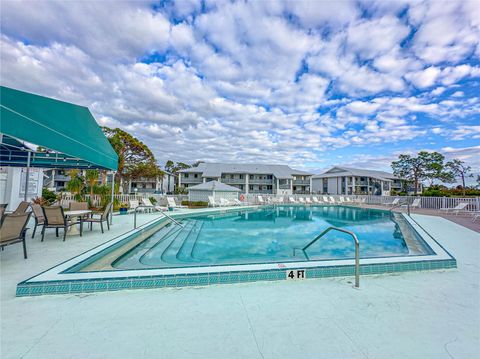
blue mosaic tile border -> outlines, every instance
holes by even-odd
[[[85,280],[73,280],[41,282],[22,282],[17,285],[16,297],[60,294],[71,294],[115,291],[129,289],[142,289],[172,287],[205,286],[209,285],[261,281],[267,281],[286,280],[286,268],[273,270],[251,271],[213,272],[205,274],[186,274],[163,276],[147,276]],[[382,274],[389,273],[457,268],[456,260],[454,258],[445,260],[420,261],[371,264],[361,264],[360,269],[361,275]],[[354,265],[346,266],[329,266],[306,268],[306,279],[315,278],[354,276]]]

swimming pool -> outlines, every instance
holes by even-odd
[[[305,261],[305,256],[300,252],[294,254],[294,249],[303,247],[318,235],[324,229],[332,226],[349,230],[356,234],[361,244],[361,258],[367,258],[432,254],[431,250],[407,223],[402,216],[388,211],[342,206],[278,206],[274,208],[265,208],[187,218],[181,221],[183,228],[173,223],[161,229],[113,262],[112,267],[118,269],[164,268],[191,266],[207,266],[235,264],[270,263],[290,261]],[[308,260],[345,259],[354,257],[354,247],[352,238],[342,232],[331,232],[319,240],[308,249]]]
[[[47,294],[82,293],[146,288],[200,286],[216,284],[342,276],[353,276],[355,267],[353,239],[344,234],[332,231],[317,241],[303,253],[294,248],[302,248],[325,229],[332,226],[352,231],[356,234],[360,243],[360,271],[361,275],[450,268],[456,268],[456,260],[445,250],[408,215],[388,211],[346,206],[308,206],[287,205],[281,206],[238,208],[214,208],[173,212],[172,216],[182,224],[177,225],[161,215],[141,226],[18,284],[16,296],[31,296]],[[297,277],[291,274],[297,271]]]

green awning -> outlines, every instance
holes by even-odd
[[[87,107],[80,106],[57,100],[5,87],[0,85],[0,133],[77,158],[89,162],[96,167],[117,170],[118,157]]]

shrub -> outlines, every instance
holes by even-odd
[[[189,201],[185,200],[180,203],[183,205],[185,205],[191,207],[208,207],[208,202],[200,201]]]
[[[149,197],[150,202],[154,205],[157,203],[157,199],[154,197]]]
[[[48,188],[43,188],[42,191],[42,199],[44,200],[44,204],[41,205],[51,205],[58,200],[57,196],[54,192],[47,189]]]

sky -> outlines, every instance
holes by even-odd
[[[389,170],[391,161],[403,153],[413,154],[420,150],[439,151],[449,158],[460,158],[480,172],[480,1],[209,1],[121,2],[95,1],[5,1],[1,1],[1,56],[0,77],[2,85],[88,106],[101,126],[120,127],[138,137],[151,148],[161,165],[169,159],[191,163],[197,161],[287,164],[317,174],[334,165]]]

